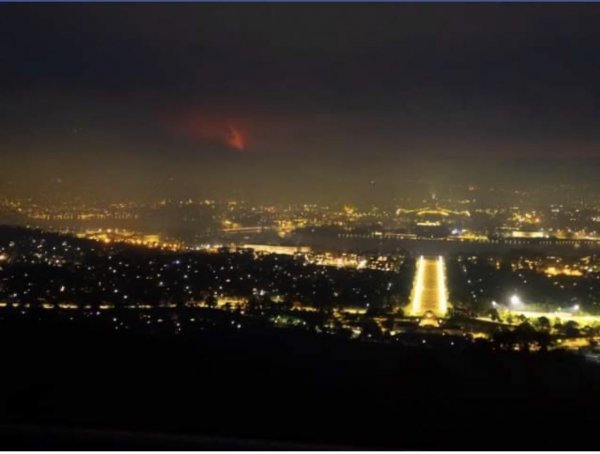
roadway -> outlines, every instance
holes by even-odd
[[[443,257],[428,257],[420,256],[416,262],[416,268],[409,310],[410,315],[417,316],[421,316],[429,311],[440,317],[445,316],[448,308],[445,265]]]

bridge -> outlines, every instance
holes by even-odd
[[[439,317],[445,316],[448,309],[448,302],[446,282],[446,272],[444,260],[442,256],[435,257],[427,256],[429,257],[420,256],[416,262],[416,269],[410,303],[408,311],[412,316],[422,316],[430,312]]]

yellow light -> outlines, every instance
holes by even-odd
[[[447,292],[445,278],[445,266],[444,261],[442,256],[439,256],[437,264],[437,271],[438,303],[438,310],[440,315],[445,315],[447,311],[448,302],[447,301]]]
[[[423,256],[421,256],[417,262],[417,266],[414,286],[413,287],[412,302],[411,304],[413,315],[419,315],[421,308],[421,300],[424,287],[423,285],[424,277],[424,269],[425,265]]]

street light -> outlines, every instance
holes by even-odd
[[[517,295],[513,295],[510,297],[510,301],[511,305],[516,306],[520,305],[521,304],[521,300],[519,296]]]

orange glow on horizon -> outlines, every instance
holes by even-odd
[[[237,125],[232,124],[230,120],[226,120],[222,118],[207,115],[195,114],[185,114],[170,120],[172,131],[178,135],[183,135],[200,142],[218,142],[223,144],[234,150],[242,151],[247,148],[247,137],[245,132]]]
[[[242,133],[239,129],[235,127],[230,125],[228,133],[226,137],[226,143],[230,146],[238,150],[243,151],[245,148],[245,141]]]

